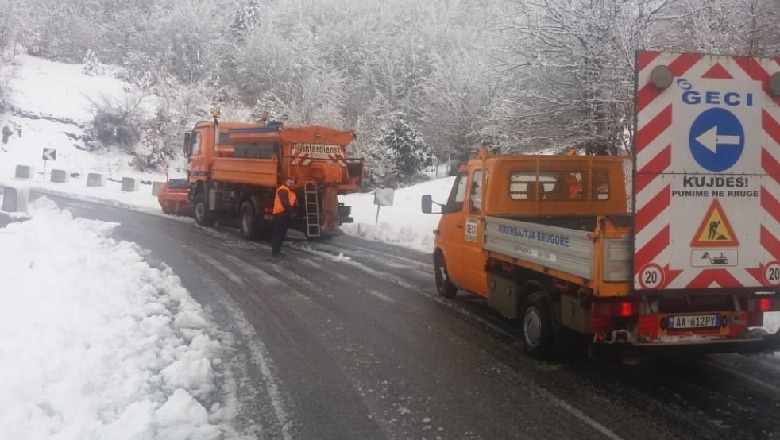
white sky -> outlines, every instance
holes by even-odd
[[[17,439],[152,439],[218,439],[231,435],[234,396],[215,394],[215,369],[224,343],[214,336],[216,330],[171,270],[149,267],[139,246],[110,238],[115,224],[75,219],[46,198],[29,205],[29,221],[14,223],[0,230],[0,344],[0,438]],[[105,97],[121,98],[127,85],[109,76],[89,77],[81,74],[81,65],[64,65],[22,55],[13,70],[10,104],[25,114],[72,120],[71,123],[0,114],[0,130],[5,124],[15,131],[6,144],[0,144],[0,185],[41,188],[90,200],[101,200],[150,212],[161,213],[149,184],[140,184],[137,192],[122,192],[120,182],[107,180],[105,188],[86,188],[86,172],[102,172],[107,179],[131,177],[147,181],[164,181],[163,175],[133,172],[127,165],[127,158],[116,154],[95,155],[79,150],[66,133],[81,135],[83,125],[91,119],[90,102]],[[430,252],[439,215],[421,215],[420,198],[424,193],[443,203],[454,178],[443,178],[395,192],[394,205],[381,207],[378,218],[373,194],[353,194],[342,199],[353,208],[354,223],[343,226],[346,233]],[[52,167],[81,175],[64,184],[49,183]],[[13,179],[17,163],[32,166],[36,173],[31,182]],[[43,148],[57,148],[57,160],[47,163],[44,176]],[[771,316],[766,328],[776,331],[780,320]],[[200,402],[221,402],[206,409]]]

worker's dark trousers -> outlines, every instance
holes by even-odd
[[[273,230],[271,242],[272,246],[272,256],[279,256],[281,253],[281,248],[287,232],[290,222],[290,216],[286,213],[273,215]]]

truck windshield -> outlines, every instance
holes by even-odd
[[[463,172],[458,174],[443,212],[447,213],[452,212],[457,212],[461,211],[466,197],[467,173]]]

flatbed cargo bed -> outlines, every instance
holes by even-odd
[[[587,287],[596,287],[597,281],[605,282],[626,283],[631,279],[631,262],[630,235],[626,234],[618,238],[604,238],[595,230],[579,230],[505,218],[486,216],[484,222],[484,248],[489,255],[501,259],[510,258],[515,263],[530,269],[549,273],[554,272],[561,278]],[[599,239],[603,248],[603,263],[599,262]],[[597,287],[594,292],[597,296],[600,292]],[[593,224],[597,223],[594,218]]]

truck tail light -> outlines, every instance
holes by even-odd
[[[753,312],[759,312],[780,311],[780,298],[773,296],[766,296],[762,297],[758,297],[750,299],[748,303],[748,311]]]

